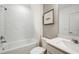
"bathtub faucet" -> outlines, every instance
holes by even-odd
[[[0,37],[1,43],[6,43],[5,37],[3,36]]]

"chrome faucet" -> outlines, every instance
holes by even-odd
[[[3,36],[0,37],[1,43],[6,43],[5,37]]]
[[[72,39],[72,43],[73,41],[74,43],[79,44],[79,41],[75,39]]]

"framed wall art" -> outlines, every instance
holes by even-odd
[[[43,14],[43,18],[44,24],[54,24],[54,9],[52,9],[48,11]]]

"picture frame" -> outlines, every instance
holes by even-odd
[[[43,14],[43,22],[45,25],[48,24],[54,24],[54,9],[52,9],[48,11]]]

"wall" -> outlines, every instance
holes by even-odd
[[[45,12],[49,10],[54,8],[54,25],[50,24],[52,25],[43,25],[43,36],[46,38],[52,39],[58,35],[58,5],[54,4],[56,5],[52,4],[47,4],[43,5],[43,12]],[[43,39],[42,37],[42,45],[45,49],[47,46],[47,44]]]
[[[31,41],[32,44],[34,41],[38,41],[39,43],[40,38],[40,34],[42,34],[42,29],[41,28],[42,24],[41,20],[42,21],[43,7],[42,5],[38,4],[33,5],[29,5],[25,4],[27,5],[23,4],[24,5],[18,4],[7,5],[9,4],[3,6],[7,7],[7,11],[6,9],[5,13],[4,17],[3,17],[5,21],[3,22],[4,24],[4,32],[7,43],[6,44],[14,42],[16,42],[17,44],[16,43],[15,45],[19,44],[17,42],[17,41],[24,40],[27,42],[27,41]],[[16,47],[12,45],[14,45],[14,44],[12,44],[11,47],[14,48]],[[7,47],[8,46],[4,47],[7,48]],[[8,45],[9,46],[10,48],[10,45]],[[33,38],[33,42],[32,40]]]
[[[33,11],[34,23],[37,36],[37,39],[36,39],[39,43],[40,39],[40,35],[41,37],[43,32],[42,29],[43,29],[42,26],[42,21],[43,9],[43,5],[41,4],[34,4],[32,5],[31,6]]]
[[[20,5],[14,4],[16,5],[5,5],[6,8],[7,6],[7,10],[4,16],[5,18],[5,24],[4,22],[5,26],[5,35],[8,43],[9,42],[10,42],[18,40],[25,40],[31,38],[35,38],[40,39],[38,37],[40,36],[41,28],[40,30],[41,26],[40,22],[42,18],[42,12],[43,14],[42,10],[43,12],[42,5],[38,4],[39,5],[35,4],[37,5]]]
[[[43,25],[43,33],[44,37],[52,39],[50,38],[52,38],[56,37],[58,33],[58,5],[54,4],[45,4],[43,7],[44,10],[42,11],[45,12],[51,9],[54,9],[54,24],[48,25]]]
[[[3,15],[4,15],[4,9],[1,7],[1,5],[0,5],[0,38],[2,35],[4,35],[4,27],[3,26],[5,25],[3,23],[5,21],[3,20]],[[0,44],[0,51],[1,51],[1,44]],[[0,43],[1,43],[1,42]]]
[[[4,19],[3,20],[4,15],[4,8],[2,8],[1,4],[0,7],[0,36],[4,35],[4,23],[3,25]]]
[[[5,26],[4,30],[5,28],[5,35],[7,42],[11,42],[21,40],[27,40],[25,39],[33,38],[35,35],[35,31],[33,19],[33,13],[32,13],[30,5],[21,5],[17,4],[19,5],[15,4],[16,5],[13,4],[11,5],[6,5],[4,6],[8,8],[7,9],[4,16],[5,21],[4,22]],[[28,35],[27,36],[27,34],[28,34]]]

